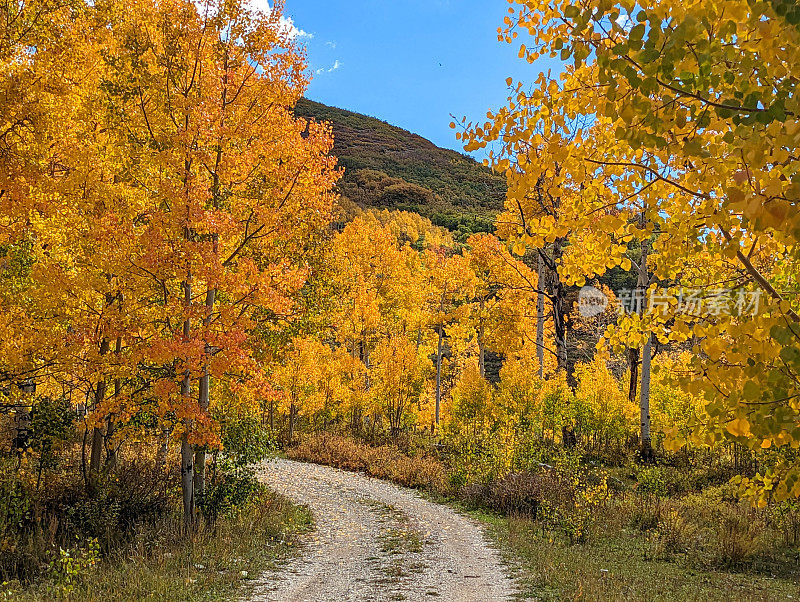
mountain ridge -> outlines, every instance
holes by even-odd
[[[334,134],[334,154],[345,171],[339,186],[344,205],[351,203],[363,209],[370,207],[412,211],[430,219],[434,224],[447,228],[461,241],[474,232],[488,232],[492,230],[495,216],[502,210],[506,191],[505,179],[468,156],[453,150],[439,147],[424,137],[376,118],[301,98],[295,110],[298,116],[330,123]]]

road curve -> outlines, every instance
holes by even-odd
[[[303,556],[289,561],[281,570],[262,576],[248,597],[248,602],[368,602],[393,600],[467,602],[501,602],[510,598],[513,588],[496,551],[487,546],[478,523],[444,506],[422,499],[416,492],[382,481],[328,467],[275,458],[262,464],[259,470],[260,479],[277,492],[298,503],[308,506],[314,515],[316,530],[306,536]]]

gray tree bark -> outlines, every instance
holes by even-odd
[[[188,432],[191,427],[190,419],[184,419],[184,432],[181,438],[181,476],[183,507],[184,529],[187,533],[193,530],[195,523],[194,469],[194,450],[188,439]],[[187,369],[181,384],[181,395],[188,404],[191,394],[191,372]],[[185,296],[184,302],[188,312],[192,302],[192,274],[189,270],[184,286]],[[191,321],[188,315],[183,324],[183,335],[185,339],[189,338],[191,331]]]
[[[484,337],[485,335],[484,318],[483,314],[485,305],[485,300],[481,297],[480,304],[480,309],[478,333],[477,339],[479,350],[479,371],[481,378],[485,378],[485,348]]]
[[[538,378],[543,380],[544,374],[544,331],[545,309],[545,296],[544,292],[546,284],[546,269],[543,259],[540,254],[538,257],[538,274],[537,285],[538,289],[537,298],[537,321],[536,340],[538,368]]]
[[[649,332],[646,341],[642,349],[641,366],[640,407],[640,449],[642,460],[649,461],[653,459],[651,434],[650,398],[651,363],[653,335]],[[650,284],[650,277],[647,264],[650,244],[648,240],[643,240],[641,246],[641,260],[638,277],[638,287],[642,293],[640,311],[642,316],[647,310],[646,292]],[[646,214],[642,210],[641,217],[641,223],[644,228],[646,221]]]
[[[93,427],[88,478],[88,489],[90,494],[93,494],[96,490],[100,473],[105,435],[103,425]],[[96,410],[105,398],[107,387],[107,383],[104,376],[98,380],[95,388],[94,399],[94,406]],[[110,345],[108,339],[104,337],[101,342],[100,349],[100,357],[104,356],[110,350]]]
[[[205,450],[198,450],[195,454],[195,458],[194,463],[195,467],[194,480],[195,496],[198,498],[203,495],[205,488],[205,482],[206,454]],[[207,413],[210,405],[210,378],[207,364],[205,365],[199,381],[199,389],[198,400],[200,408]],[[216,289],[210,289],[206,295],[206,314],[203,324],[206,329],[210,323],[216,296]],[[210,356],[210,350],[208,344],[206,346],[206,355]]]
[[[438,426],[440,421],[441,391],[441,375],[443,346],[443,328],[442,324],[439,324],[438,329],[438,337],[436,361],[435,399],[435,425]]]
[[[116,454],[117,450],[114,446],[113,442],[113,438],[116,428],[114,419],[109,419],[106,430],[105,440],[106,456],[106,470],[110,470],[114,468],[116,464]],[[121,394],[122,382],[118,376],[114,381],[114,397],[118,399]],[[118,357],[121,353],[122,347],[122,338],[118,336],[116,340],[115,353]]]

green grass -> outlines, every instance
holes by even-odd
[[[260,574],[274,567],[282,560],[293,555],[298,546],[297,536],[311,527],[311,517],[308,511],[275,494],[267,493],[258,501],[242,509],[235,515],[219,519],[215,532],[200,533],[192,542],[178,542],[173,535],[177,525],[160,524],[158,531],[140,532],[135,541],[92,567],[81,570],[72,588],[52,580],[43,581],[24,589],[17,583],[3,584],[0,588],[0,600],[41,601],[59,599],[87,602],[115,600],[124,601],[158,600],[163,601],[219,601],[235,599],[249,587]]]
[[[677,561],[653,558],[652,546],[645,535],[608,525],[598,527],[589,543],[582,545],[571,545],[556,533],[544,531],[529,519],[472,513],[487,525],[489,534],[497,541],[521,588],[519,599],[556,600],[582,600],[713,601],[764,601],[800,599],[800,581],[796,575],[773,576],[758,574],[696,570]]]
[[[372,500],[364,500],[363,503],[375,509],[378,515],[381,526],[379,541],[381,556],[370,559],[380,568],[383,577],[377,581],[382,587],[390,600],[406,600],[405,596],[402,592],[403,583],[415,573],[424,571],[426,566],[422,558],[424,543],[424,537],[412,524],[409,516],[393,506]]]
[[[401,511],[390,505],[384,505],[382,509],[383,518],[386,523],[386,527],[381,534],[381,544],[383,552],[390,555],[413,553],[421,553],[423,549],[423,541],[422,534],[412,526],[409,517]]]

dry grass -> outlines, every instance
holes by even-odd
[[[544,530],[531,519],[518,517],[483,516],[478,517],[491,525],[490,530],[501,546],[521,585],[520,599],[556,600],[697,601],[772,601],[797,599],[797,593],[800,589],[800,579],[796,574],[779,577],[754,573],[737,573],[698,569],[690,564],[652,557],[652,543],[647,537],[634,535],[609,524],[607,529],[599,528],[588,545],[571,545],[565,538]]]
[[[437,459],[426,456],[411,457],[401,452],[398,448],[388,445],[373,447],[359,443],[346,437],[326,434],[306,437],[301,443],[287,451],[287,456],[296,460],[316,463],[356,472],[364,472],[372,476],[388,480],[407,487],[423,489],[440,494],[447,492],[447,473],[444,464]]]

